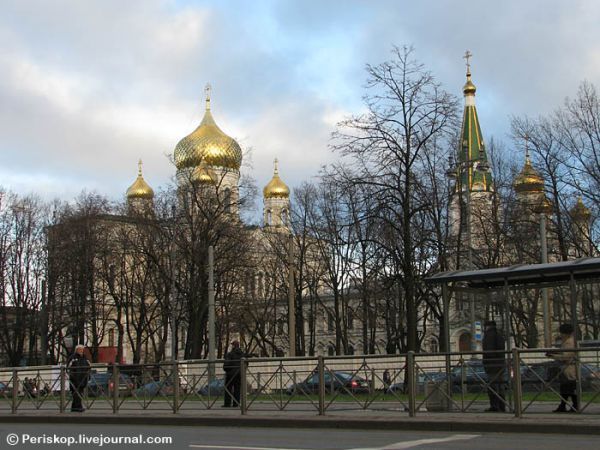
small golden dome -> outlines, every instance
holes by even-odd
[[[126,194],[128,199],[140,198],[141,199],[151,199],[154,197],[154,193],[151,187],[147,184],[142,175],[142,162],[143,161],[139,160],[138,165],[138,177],[134,182],[128,189]]]
[[[278,172],[278,162],[276,158],[274,161],[274,173],[273,177],[269,183],[265,186],[263,190],[263,194],[264,198],[289,198],[290,191],[286,184],[280,179]]]
[[[203,119],[199,126],[190,134],[179,141],[174,151],[174,156],[175,164],[178,170],[197,167],[202,161],[208,166],[224,167],[228,169],[239,170],[242,162],[242,152],[240,146],[235,140],[224,133],[216,124],[210,110],[210,86],[207,86],[206,109]]]
[[[590,211],[584,204],[580,195],[575,206],[571,209],[570,213],[573,219],[577,221],[588,221],[591,215]]]
[[[540,213],[545,214],[549,214],[553,211],[553,206],[549,199],[544,195],[536,206],[534,211]]]
[[[215,183],[215,176],[213,171],[207,167],[205,163],[201,163],[200,165],[195,168],[192,177],[192,182],[195,183],[206,185]]]
[[[544,181],[540,174],[534,168],[531,163],[528,155],[526,155],[526,159],[524,167],[514,181],[514,185],[516,192],[520,193],[531,192],[544,192]]]
[[[467,80],[463,88],[463,91],[464,95],[475,95],[476,90],[476,86],[472,83],[471,79],[471,75],[469,72],[467,75]]]

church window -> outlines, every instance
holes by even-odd
[[[281,220],[283,225],[287,225],[288,223],[288,211],[285,209],[283,209],[281,213]]]
[[[272,225],[272,214],[271,210],[267,210],[266,215],[266,221],[267,225]]]
[[[331,344],[329,344],[328,347],[328,356],[334,356],[335,354],[335,347]]]
[[[327,315],[327,323],[328,331],[330,331],[330,332],[335,330],[335,322],[334,318],[332,314],[328,312]]]
[[[227,188],[226,188],[224,192],[224,209],[227,213],[231,212],[232,203],[231,194],[231,189]]]
[[[114,328],[110,328],[112,329],[109,329],[108,338],[108,346],[113,347],[115,346],[115,332]]]

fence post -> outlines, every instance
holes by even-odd
[[[325,393],[326,389],[325,384],[325,370],[324,357],[319,355],[318,360],[318,375],[319,381],[318,385],[319,389],[318,395],[319,415],[325,415]]]
[[[241,387],[240,394],[240,409],[242,415],[246,415],[247,411],[247,371],[248,363],[246,358],[242,358],[240,362],[240,383]]]
[[[447,404],[447,411],[450,411],[452,407],[452,400],[451,402],[453,391],[453,385],[454,383],[452,377],[452,367],[451,356],[448,352],[445,357],[446,386],[448,399]]]
[[[522,387],[521,383],[520,360],[520,354],[518,348],[514,348],[512,351],[513,367],[513,381],[512,379],[513,387],[514,405],[514,409],[515,417],[519,418],[522,417]]]
[[[113,385],[112,383],[113,388],[112,395],[112,405],[113,413],[117,413],[119,409],[119,395],[120,379],[120,375],[119,368],[116,362],[112,367],[112,377]]]
[[[172,366],[173,391],[173,413],[178,413],[179,407],[179,377],[178,362],[174,359]],[[210,386],[209,389],[210,391]]]
[[[414,357],[415,355],[413,351],[408,351],[406,359],[406,367],[407,377],[408,401],[409,417],[414,417],[416,414],[416,406],[415,371],[415,364]]]
[[[18,377],[18,371],[13,369],[12,373],[13,385],[12,396],[12,400],[11,411],[14,415],[17,411],[18,391],[19,384]]]
[[[59,407],[60,409],[60,413],[64,413],[66,409],[66,368],[63,364],[60,368],[60,403]]]

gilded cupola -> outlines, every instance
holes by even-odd
[[[274,161],[274,173],[272,178],[268,184],[264,187],[263,191],[263,195],[265,199],[272,198],[289,198],[290,191],[287,185],[283,182],[279,176],[278,167],[278,161],[276,158]]]
[[[476,91],[476,88],[471,79],[471,74],[470,69],[469,58],[473,55],[467,50],[465,54],[465,58],[467,61],[467,71],[466,75],[467,79],[465,84],[463,87],[463,92],[465,96],[469,95],[470,96],[474,96]]]
[[[586,222],[589,221],[591,214],[589,209],[585,206],[580,195],[575,206],[571,209],[570,214],[572,218],[576,221]]]
[[[200,184],[205,185],[215,184],[216,177],[213,170],[209,168],[203,163],[199,164],[194,170],[192,174],[192,182]]]
[[[136,179],[132,185],[128,189],[126,194],[128,199],[153,199],[154,193],[151,187],[147,183],[144,179],[142,175],[142,162],[143,161],[139,160],[138,165],[138,175]]]
[[[526,153],[525,163],[521,171],[515,179],[514,183],[514,187],[517,193],[539,193],[544,191],[544,181],[542,177],[532,165],[528,153]]]
[[[204,116],[200,124],[192,133],[180,140],[175,149],[174,156],[175,164],[178,170],[192,169],[203,163],[209,166],[217,167],[239,171],[242,160],[242,152],[240,146],[235,140],[224,133],[217,125],[212,115],[210,107],[210,85],[206,86],[206,107]]]

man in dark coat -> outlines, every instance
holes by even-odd
[[[485,331],[482,345],[483,347],[483,363],[486,374],[488,378],[488,386],[487,390],[490,403],[490,407],[485,411],[494,412],[504,412],[506,407],[504,391],[505,355],[503,352],[505,349],[505,340],[501,333],[499,333],[496,327],[496,321],[489,320],[484,323]]]
[[[245,355],[240,346],[239,341],[236,340],[231,343],[231,349],[225,356],[225,360],[223,366],[225,373],[224,407],[235,407],[239,406],[240,399],[241,379],[241,360]]]
[[[83,412],[84,410],[82,403],[82,396],[88,382],[90,370],[90,364],[84,354],[85,347],[82,345],[77,345],[75,349],[75,353],[70,360],[68,364],[69,382],[69,386],[72,396],[71,412]]]

